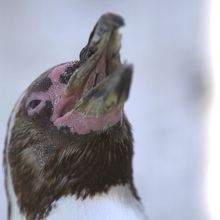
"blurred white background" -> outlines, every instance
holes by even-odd
[[[123,35],[122,46],[122,59],[134,64],[135,72],[130,98],[126,105],[126,112],[133,126],[135,141],[134,174],[136,184],[150,220],[209,220],[205,195],[206,172],[207,168],[206,127],[209,102],[209,92],[210,80],[209,59],[207,55],[207,42],[209,3],[204,0],[143,0],[137,1],[65,0],[60,1],[52,0],[46,0],[30,1],[26,0],[14,1],[10,0],[6,1],[0,0],[0,118],[0,150],[3,151],[6,126],[10,112],[18,97],[22,92],[38,75],[54,65],[74,59],[78,59],[79,52],[87,42],[89,34],[100,15],[109,11],[121,14],[125,18],[126,25],[121,31]],[[7,204],[4,189],[3,169],[0,169],[0,219],[6,219],[6,208]]]

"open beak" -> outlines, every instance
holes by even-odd
[[[72,96],[81,90],[81,95],[80,99],[72,111],[77,112],[81,112],[88,116],[93,116],[97,117],[111,111],[115,108],[122,108],[128,97],[132,78],[132,65],[121,64],[119,52],[121,45],[121,36],[118,29],[125,24],[123,20],[120,16],[109,13],[103,15],[96,24],[89,38],[88,45],[80,52],[80,66],[71,76],[65,88],[65,94],[68,96]],[[88,81],[91,81],[93,78],[93,83],[88,86]]]
[[[75,107],[74,111],[81,112],[82,112],[86,115],[92,116],[96,116],[97,117],[111,111],[115,108],[122,108],[124,104],[128,97],[132,76],[132,66],[127,65],[122,65],[122,66],[104,80],[96,87],[90,91],[87,95],[81,98],[79,104]]]

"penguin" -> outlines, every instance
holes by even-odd
[[[132,171],[133,141],[131,126],[123,110],[124,104],[128,98],[131,85],[133,68],[131,64],[122,64],[120,58],[121,36],[118,29],[124,25],[124,21],[121,16],[111,13],[106,13],[100,17],[91,33],[87,44],[80,52],[79,60],[63,63],[51,68],[42,74],[34,81],[30,85],[19,98],[12,112],[9,120],[4,152],[5,185],[8,202],[8,220],[124,220],[147,220],[143,206],[134,184]]]

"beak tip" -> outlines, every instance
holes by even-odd
[[[117,28],[125,25],[124,19],[120,16],[116,14],[110,12],[108,13],[107,13],[101,16],[100,20],[106,21],[107,22],[111,22],[113,26],[115,26]]]

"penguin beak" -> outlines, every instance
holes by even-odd
[[[88,94],[80,99],[79,104],[75,107],[74,112],[81,112],[88,116],[93,116],[98,117],[113,110],[115,108],[123,108],[124,103],[128,99],[131,82],[132,76],[132,65],[123,65],[104,80],[100,82],[98,86],[90,90]]]
[[[99,19],[90,35],[87,46],[80,52],[80,66],[73,74],[70,78],[65,88],[65,95],[70,96],[82,91],[82,95],[73,110],[75,112],[81,112],[88,116],[100,116],[111,111],[115,108],[123,108],[124,103],[128,99],[132,76],[132,66],[130,65],[121,64],[119,52],[121,45],[121,36],[118,29],[125,24],[123,20],[120,16],[108,13],[104,15]],[[98,65],[101,66],[97,72],[104,72],[104,77],[93,77],[96,73]],[[94,79],[92,86],[87,83],[91,78]]]

